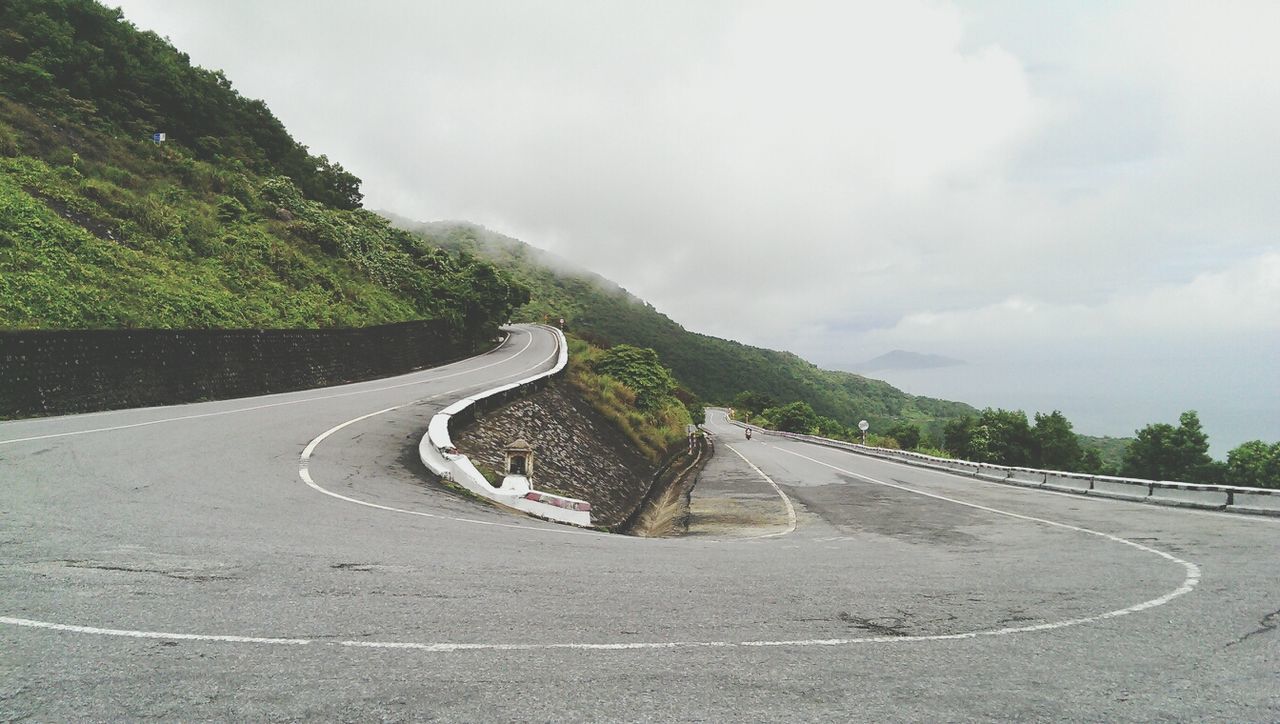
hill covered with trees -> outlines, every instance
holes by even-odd
[[[653,348],[685,386],[704,401],[730,405],[767,426],[849,440],[861,439],[855,422],[866,418],[871,424],[871,443],[1001,464],[1050,468],[1093,473],[1280,488],[1280,443],[1248,442],[1231,451],[1226,461],[1213,461],[1195,412],[1184,414],[1177,427],[1157,422],[1135,432],[1135,437],[1099,437],[1079,434],[1061,411],[1037,412],[1030,418],[1023,410],[977,409],[965,404],[907,394],[881,381],[850,373],[822,370],[790,353],[760,348],[691,332],[613,282],[530,245],[471,224],[455,222],[420,223],[387,214],[396,225],[452,252],[487,258],[531,290],[530,301],[515,311],[515,318],[526,321],[565,320],[574,333],[603,347],[622,344]]]
[[[852,373],[823,370],[792,353],[761,348],[690,331],[615,283],[525,243],[470,224],[449,222],[419,223],[388,214],[398,226],[411,231],[430,243],[460,254],[472,254],[488,259],[531,290],[531,300],[515,312],[516,319],[531,321],[565,318],[569,330],[601,346],[625,344],[654,349],[684,385],[703,400],[728,404],[744,392],[756,393],[772,405],[803,401],[832,423],[851,428],[862,418],[881,429],[898,420],[908,420],[940,435],[943,420],[976,413],[970,405],[908,394],[884,382]]]
[[[1146,479],[1255,487],[1280,488],[1280,443],[1268,444],[1259,440],[1245,442],[1229,452],[1225,462],[1210,458],[1208,438],[1195,411],[1182,412],[1177,425],[1155,422],[1135,432],[1135,438],[1091,438],[1074,434],[1071,423],[1059,412],[1036,414],[1031,425],[1024,412],[988,408],[977,416],[958,418],[945,423],[943,449],[954,457],[997,464],[1114,475]]]
[[[424,318],[448,320],[459,337],[484,336],[528,298],[528,290],[489,262],[436,248],[360,208],[360,179],[294,140],[262,101],[242,97],[222,73],[192,66],[187,56],[153,33],[140,31],[116,11],[89,0],[8,0],[0,5],[0,329],[310,327],[357,326]]]

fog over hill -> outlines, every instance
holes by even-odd
[[[607,279],[527,243],[466,222],[415,222],[393,214],[386,215],[398,227],[419,235],[429,243],[454,252],[479,255],[531,288],[531,302],[515,312],[515,318],[528,321],[567,320],[569,330],[603,344],[631,344],[655,349],[687,388],[707,401],[727,402],[746,390],[763,394],[779,403],[806,401],[819,413],[851,426],[863,417],[886,427],[892,420],[907,420],[920,424],[937,437],[943,420],[976,412],[966,404],[907,394],[887,383],[848,372],[824,370],[790,352],[761,348],[687,330],[655,307]]]
[[[957,366],[967,364],[962,360],[941,355],[921,353],[902,350],[893,350],[866,361],[850,366],[853,370],[861,372],[873,372],[884,370],[932,369]]]

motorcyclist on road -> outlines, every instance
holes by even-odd
[[[750,428],[745,429],[745,435],[746,439],[750,440],[752,436],[752,432]]]

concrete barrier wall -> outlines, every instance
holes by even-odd
[[[521,488],[494,488],[466,456],[458,453],[451,440],[450,429],[451,424],[468,420],[482,410],[500,405],[532,389],[536,389],[565,370],[568,362],[567,342],[559,329],[547,326],[557,337],[558,352],[555,366],[549,371],[460,400],[447,407],[430,420],[427,433],[419,443],[419,458],[435,476],[458,484],[473,493],[502,505],[542,518],[584,527],[591,526],[590,502]]]
[[[1160,481],[1012,467],[935,457],[906,451],[877,448],[816,436],[774,431],[729,420],[733,425],[752,428],[753,433],[803,441],[850,451],[855,453],[993,482],[1101,497],[1165,505],[1252,514],[1280,516],[1280,490],[1221,485],[1205,485],[1175,481]]]
[[[1011,473],[1007,482],[1025,487],[1040,487],[1046,480],[1047,476],[1045,471],[1026,468],[1016,468],[1011,468]]]
[[[1150,502],[1167,505],[1216,509],[1225,509],[1228,504],[1232,502],[1232,491],[1215,486],[1204,486],[1168,481],[1161,481],[1151,483]]]
[[[1238,488],[1232,492],[1232,503],[1227,507],[1229,511],[1280,516],[1280,490],[1267,490]]]
[[[456,339],[457,330],[439,319],[357,328],[321,329],[143,330],[44,330],[0,331],[0,418],[85,412],[267,394],[353,382],[409,372],[468,354],[476,348],[470,341]]]
[[[1092,488],[1092,476],[1056,471],[1045,471],[1045,480],[1042,487],[1047,489],[1070,492],[1089,492]]]
[[[1012,470],[1008,467],[983,463],[979,465],[976,473],[976,477],[993,482],[1002,482],[1009,478]]]
[[[1093,481],[1093,487],[1092,494],[1102,497],[1109,497],[1118,499],[1143,501],[1150,495],[1151,487],[1151,481],[1137,479],[1107,476],[1094,476]]]

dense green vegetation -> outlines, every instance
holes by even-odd
[[[1136,432],[1136,437],[1126,450],[1120,469],[1122,474],[1141,478],[1235,485],[1249,487],[1280,488],[1280,442],[1268,444],[1260,440],[1248,441],[1229,451],[1225,462],[1212,459],[1209,454],[1208,436],[1203,432],[1198,415],[1194,410],[1181,413],[1177,427],[1167,423],[1153,423]]]
[[[323,156],[316,157],[294,140],[262,101],[242,98],[223,74],[190,65],[189,57],[152,32],[139,32],[119,11],[88,0],[7,0],[0,4],[0,84],[10,98],[35,106],[57,109],[76,122],[102,119],[132,138],[149,138],[153,132],[166,132],[171,140],[181,143],[199,160],[231,159],[258,175],[282,174],[291,177],[308,197],[338,208],[355,209],[360,203],[360,180]]]
[[[917,424],[903,419],[867,437],[867,444],[880,447],[911,450],[928,454],[1003,465],[1152,479],[1257,487],[1280,488],[1280,443],[1246,442],[1229,452],[1226,463],[1210,458],[1208,439],[1194,410],[1182,413],[1178,426],[1157,422],[1137,431],[1135,438],[1095,438],[1076,434],[1070,421],[1059,411],[1035,414],[1033,425],[1023,411],[987,408],[978,414],[952,418],[944,423],[941,440],[935,443]],[[778,405],[768,396],[752,391],[738,394],[732,402],[738,418],[768,428],[850,441],[860,441],[860,432],[819,414],[804,401]]]
[[[1047,415],[1036,413],[1034,425],[1030,425],[1024,412],[988,408],[977,416],[969,416],[948,421],[944,429],[944,450],[954,457],[996,464],[1125,476],[1146,479],[1280,488],[1280,443],[1269,445],[1261,441],[1246,442],[1229,452],[1226,463],[1213,460],[1209,454],[1209,442],[1195,411],[1183,412],[1177,426],[1165,423],[1153,423],[1138,431],[1134,439],[1090,438],[1073,434],[1070,422],[1058,410]]]
[[[599,276],[573,268],[566,262],[517,240],[470,225],[455,223],[419,224],[396,218],[396,223],[449,250],[477,254],[493,262],[532,290],[531,301],[516,312],[515,319],[529,321],[565,319],[569,329],[600,346],[627,344],[654,349],[684,385],[704,400],[728,403],[745,390],[756,391],[779,404],[805,401],[819,415],[843,426],[855,425],[862,418],[881,428],[896,420],[910,420],[940,435],[942,420],[975,412],[969,405],[906,394],[886,383],[849,373],[822,370],[791,353],[764,349],[691,332],[620,287]]]
[[[1059,411],[1034,414],[1035,425],[1031,425],[1024,411],[986,408],[976,417],[966,417],[949,421],[944,429],[943,449],[955,457],[994,464],[1093,473],[1105,473],[1105,467],[1097,448],[1082,446],[1080,438],[1073,431],[1071,422]]]
[[[295,142],[262,102],[241,98],[222,74],[197,68],[165,41],[122,20],[119,13],[89,0],[16,1],[0,4],[0,328],[161,328],[357,326],[422,318],[449,320],[459,336],[483,336],[528,298],[528,290],[489,263],[471,256],[445,252],[359,208],[359,179]],[[153,131],[166,131],[169,140],[159,144],[150,140]]]
[[[1213,461],[1208,453],[1208,438],[1201,428],[1201,423],[1195,410],[1182,413],[1177,427],[1164,423],[1154,423],[1136,432],[1136,438],[1126,452],[1121,472],[1127,476],[1161,480],[1198,480],[1206,482],[1220,482],[1224,466]]]
[[[678,384],[669,369],[665,368],[653,350],[624,345],[605,350],[570,335],[570,365],[568,375],[571,384],[583,394],[584,398],[624,433],[645,456],[656,462],[676,444],[684,440],[687,427],[693,419],[690,408],[701,418],[701,408],[694,401],[688,406],[677,396]]]
[[[1244,442],[1228,453],[1225,477],[1230,484],[1249,487],[1259,487],[1280,488],[1280,441],[1269,445],[1260,440]]]

